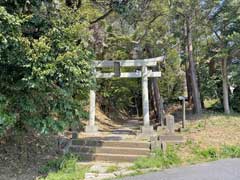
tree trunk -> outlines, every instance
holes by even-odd
[[[210,60],[209,65],[208,63],[209,71],[209,75],[210,77],[214,75],[216,71],[216,65],[215,60]]]
[[[222,63],[222,78],[223,94],[223,99],[224,111],[226,114],[230,114],[229,100],[228,95],[228,84],[227,69],[227,58],[223,58]]]
[[[134,99],[135,103],[134,101],[135,105],[135,106],[137,117],[139,117],[139,110],[138,106],[139,108],[138,101],[136,95],[134,95]]]
[[[201,114],[202,112],[202,108],[201,103],[199,90],[197,81],[197,77],[196,72],[194,59],[193,54],[192,34],[192,18],[190,15],[187,20],[187,36],[188,54],[189,65],[190,71],[191,81],[192,91],[194,107],[194,110],[196,114]]]
[[[162,125],[163,119],[163,112],[162,114],[163,109],[161,107],[162,101],[161,103],[161,98],[159,89],[158,85],[157,78],[153,78],[152,80],[153,84],[154,97],[156,104],[155,102],[156,108],[155,106],[156,110],[156,118],[158,122]]]
[[[149,92],[151,105],[150,109],[151,107],[154,111],[155,116],[156,114],[156,101],[154,97],[154,90],[153,83],[152,79],[149,79],[150,84],[149,82],[150,88],[149,86],[150,91]]]
[[[192,90],[191,79],[190,68],[187,63],[187,61],[185,66],[186,76],[187,87],[188,101],[188,105],[191,109],[193,106],[193,99]],[[188,50],[186,53],[188,54]]]
[[[164,114],[163,103],[163,99],[161,97],[158,85],[158,80],[156,77],[151,79],[153,91],[153,98],[155,102],[154,105],[156,107],[154,107],[156,114],[156,118],[158,122],[162,125],[163,125]],[[153,55],[153,53],[151,47],[147,46],[146,45],[145,49],[148,56],[148,57],[152,57]],[[158,68],[156,67],[152,67],[153,72],[154,71],[157,71]]]
[[[185,52],[186,55],[185,60],[185,69],[186,79],[187,91],[188,101],[188,105],[191,109],[193,106],[192,95],[192,91],[191,80],[190,71],[188,59],[188,48],[187,39],[188,35],[187,30],[187,23],[185,20],[184,27],[184,32],[185,42],[184,40]]]

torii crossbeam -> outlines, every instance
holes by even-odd
[[[158,57],[149,59],[133,60],[118,60],[112,61],[108,60],[100,61],[94,61],[93,65],[94,67],[94,74],[96,78],[112,78],[116,77],[121,78],[142,78],[142,96],[143,116],[144,124],[141,128],[141,132],[144,136],[148,136],[153,134],[154,133],[153,128],[154,127],[150,125],[149,112],[149,107],[148,84],[148,77],[161,77],[161,73],[160,71],[154,72],[152,70],[148,70],[148,66],[149,67],[157,66],[157,63],[162,61],[166,58],[163,56]],[[94,90],[90,90],[90,102],[89,121],[86,127],[85,128],[85,132],[88,133],[96,133],[98,132],[98,128],[95,123],[95,109],[96,93]],[[133,72],[125,72],[121,73],[120,68],[123,67],[141,67],[141,71]],[[110,73],[103,73],[99,71],[98,70],[97,72],[98,68],[103,68],[106,67],[112,67],[114,68],[114,72]]]

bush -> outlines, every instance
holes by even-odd
[[[93,82],[91,71],[91,61],[94,57],[92,50],[87,45],[90,35],[87,23],[79,23],[80,15],[74,11],[62,5],[60,9],[47,9],[53,7],[42,2],[36,6],[41,5],[41,7],[30,7],[35,11],[28,11],[33,14],[17,14],[23,11],[17,8],[13,8],[14,13],[9,13],[6,9],[11,8],[10,5],[5,8],[0,5],[0,89],[0,96],[4,96],[8,104],[4,107],[4,111],[0,110],[1,119],[0,120],[0,133],[4,134],[8,128],[13,127],[13,130],[25,130],[30,127],[41,133],[57,132],[62,131],[74,123],[78,123],[80,119],[84,118],[86,114],[84,108],[90,88],[92,88]],[[44,31],[39,34],[34,33],[26,36],[25,26],[31,33],[40,27],[47,27]],[[12,114],[17,117],[15,121]],[[43,17],[44,21],[37,18]],[[29,3],[29,7],[35,4]],[[54,16],[49,15],[54,13]]]
[[[231,105],[233,110],[237,112],[240,112],[240,86],[239,86],[235,88],[233,92],[233,94],[231,100]]]
[[[14,126],[15,122],[16,124],[16,119],[14,115],[8,113],[7,114],[5,110],[7,102],[6,101],[5,97],[0,94],[0,137],[4,135],[7,131],[9,129]]]

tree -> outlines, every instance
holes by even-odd
[[[171,7],[173,20],[179,22],[178,26],[182,26],[181,31],[179,31],[175,33],[180,33],[180,37],[183,43],[183,52],[187,53],[186,54],[185,58],[186,57],[188,64],[186,64],[186,70],[187,87],[192,89],[188,89],[189,96],[189,100],[191,100],[191,94],[193,97],[194,111],[198,114],[202,114],[202,108],[199,89],[198,80],[196,70],[196,60],[194,56],[195,55],[193,46],[195,39],[193,39],[193,31],[194,31],[196,27],[197,21],[196,13],[197,13],[199,9],[199,5],[198,1],[173,1]]]
[[[1,43],[0,48],[0,84],[1,108],[0,112],[5,114],[0,122],[1,126],[10,128],[10,124],[5,119],[13,119],[8,120],[15,129],[26,130],[31,126],[43,133],[60,131],[86,116],[86,112],[82,109],[89,90],[92,85],[91,70],[91,61],[94,57],[88,44],[91,33],[87,33],[89,28],[89,22],[80,17],[84,17],[84,11],[77,11],[62,4],[57,9],[55,5],[50,6],[44,2],[38,3],[30,1],[26,9],[22,9],[26,4],[21,4],[22,0],[15,9],[11,3],[5,3],[0,8],[0,39]],[[3,128],[1,133],[7,129]]]
[[[213,7],[211,12],[209,16],[209,18],[212,22],[212,29],[215,37],[215,41],[218,48],[216,56],[220,59],[221,59],[222,75],[223,102],[224,108],[224,112],[227,114],[231,113],[230,112],[229,97],[229,91],[228,70],[228,66],[234,58],[239,57],[239,47],[237,42],[235,38],[233,40],[232,36],[236,37],[239,36],[240,31],[239,30],[239,24],[240,20],[239,19],[240,15],[239,14],[239,10],[238,1],[233,0],[231,1],[225,0],[227,1],[219,1],[217,5]]]

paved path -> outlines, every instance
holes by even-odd
[[[128,177],[121,180],[240,180],[240,159],[227,159],[225,160],[221,160],[213,162],[205,163],[197,165],[195,165],[187,167],[175,168],[166,170],[159,172],[151,173],[143,175],[132,177]]]

